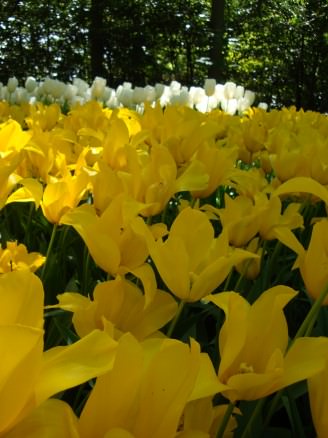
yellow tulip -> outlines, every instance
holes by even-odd
[[[240,247],[245,246],[258,232],[260,228],[262,207],[259,208],[253,201],[253,200],[243,195],[237,197],[233,199],[226,194],[225,197],[225,207],[220,209],[215,208],[211,206],[206,206],[206,210],[211,212],[220,217],[220,219],[223,229],[228,233],[229,241],[233,246]]]
[[[169,339],[149,339],[140,344],[129,334],[125,334],[120,340],[113,368],[106,374],[99,377],[81,414],[79,422],[79,430],[81,438],[125,437],[132,436],[136,438],[174,438],[177,432],[181,416],[188,401],[213,395],[221,388],[215,379],[215,373],[213,367],[208,367],[208,363],[203,360],[204,354],[200,353],[199,345],[195,341],[191,341],[190,347],[180,341]],[[207,381],[214,382],[208,386]]]
[[[227,185],[230,183],[235,170],[235,163],[237,158],[238,152],[237,148],[227,148],[219,147],[216,145],[212,145],[204,144],[197,152],[195,155],[195,159],[199,161],[205,165],[205,171],[209,176],[209,180],[207,186],[204,190],[195,191],[192,193],[193,197],[198,198],[198,197],[203,198],[207,197],[213,193],[220,185]]]
[[[0,158],[0,209],[6,204],[8,197],[10,193],[21,179],[21,177],[15,173],[15,171],[21,160],[21,154],[14,152],[4,158]]]
[[[0,344],[1,354],[6,360],[2,361],[0,372],[0,405],[2,406],[0,414],[0,436],[10,432],[14,434],[15,427],[37,408],[51,396],[106,372],[112,367],[116,349],[116,342],[103,332],[94,331],[80,341],[68,346],[55,347],[43,353],[43,307],[44,295],[41,281],[28,270],[7,273],[0,276]]]
[[[58,224],[63,216],[66,212],[74,209],[78,204],[88,188],[87,186],[89,179],[87,173],[82,173],[76,176],[68,176],[64,179],[48,183],[44,191],[41,203],[41,207],[44,215],[48,221],[54,224]]]
[[[218,371],[218,378],[221,384],[226,385],[223,395],[233,402],[237,400],[255,400],[271,394],[289,385],[312,376],[321,371],[324,367],[327,354],[328,338],[298,338],[287,352],[288,340],[288,327],[282,308],[297,294],[293,289],[286,286],[276,286],[266,291],[251,305],[240,295],[234,292],[225,292],[214,295],[209,295],[206,299],[212,302],[224,311],[226,319],[219,333],[219,348],[221,360]]]
[[[314,224],[312,231],[311,239],[307,249],[304,249],[302,245],[292,233],[287,233],[282,229],[276,231],[279,240],[295,252],[298,256],[294,264],[293,268],[299,268],[307,292],[313,300],[317,300],[328,283],[328,274],[327,270],[328,256],[328,239],[327,235],[328,231],[328,221],[324,219]],[[328,305],[328,297],[323,301],[323,305]]]
[[[146,238],[150,254],[163,280],[170,291],[181,300],[188,302],[194,302],[199,300],[209,293],[213,292],[225,279],[234,265],[248,258],[256,258],[257,256],[246,251],[230,248],[228,242],[226,233],[222,233],[218,238],[214,238],[214,230],[206,214],[200,211],[187,207],[179,213],[172,225],[168,237],[164,242],[161,238],[155,241],[154,237],[142,220],[135,222],[134,228]]]
[[[176,163],[168,149],[160,144],[152,148],[149,153],[140,154],[135,148],[130,147],[126,149],[128,164],[125,170],[120,171],[118,175],[123,185],[125,192],[130,196],[140,202],[147,204],[142,212],[143,216],[152,216],[161,212],[175,193],[182,191],[202,190],[207,188],[209,178],[204,164],[195,158],[186,166],[178,170]]]
[[[133,200],[123,194],[115,197],[99,218],[91,205],[84,205],[73,210],[62,217],[60,223],[73,226],[83,239],[96,263],[104,270],[113,276],[130,272],[141,266],[145,261],[148,255],[148,251],[144,237],[137,234],[131,229],[131,224],[138,214],[144,208],[144,204],[140,204]]]
[[[157,331],[172,319],[176,313],[177,309],[177,303],[170,294],[160,290],[152,291],[147,295],[153,295],[150,302],[146,307],[146,297],[139,288],[132,283],[119,276],[114,280],[108,281],[97,285],[94,290],[92,300],[77,293],[65,293],[58,296],[59,304],[51,307],[58,307],[73,312],[73,322],[75,329],[81,338],[96,328],[103,329],[110,324],[114,331],[113,335],[116,340],[123,334],[127,332],[131,333],[139,340],[158,335]],[[156,283],[150,286],[156,289]]]
[[[277,229],[285,228],[290,230],[303,227],[303,218],[299,211],[300,205],[296,203],[290,203],[286,208],[283,213],[281,213],[282,205],[279,197],[272,195],[269,200],[265,196],[259,196],[257,202],[259,206],[263,205],[263,209],[261,213],[261,222],[259,230],[260,236],[265,240],[271,240],[279,237],[276,232]]]
[[[36,209],[39,207],[42,198],[43,192],[43,188],[41,183],[35,179],[31,178],[21,178],[18,182],[21,187],[17,188],[7,199],[6,204],[17,202],[34,202]]]
[[[43,265],[45,261],[45,257],[38,253],[34,252],[28,253],[26,246],[22,244],[17,245],[17,242],[8,242],[5,249],[0,248],[0,273],[3,273],[18,270],[22,270],[27,269],[33,272]]]
[[[23,131],[20,125],[16,121],[12,120],[8,120],[8,121],[0,125],[0,154],[1,160],[14,152],[18,152],[23,149],[30,139],[31,137],[31,132]]]
[[[183,414],[183,420],[181,428],[184,431],[177,435],[177,438],[188,438],[199,437],[195,434],[198,433],[200,437],[214,437],[222,420],[227,408],[226,404],[215,406],[213,406],[212,397],[208,397],[200,399],[192,401],[187,404]],[[232,415],[229,419],[224,435],[224,438],[233,438],[233,432],[237,425],[236,418]],[[236,407],[233,412],[238,413],[240,412]],[[200,435],[201,432],[204,435]]]

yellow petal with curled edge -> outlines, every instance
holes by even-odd
[[[42,198],[43,192],[43,188],[41,183],[35,179],[31,178],[20,179],[19,184],[23,186],[19,188],[12,193],[7,199],[6,204],[17,202],[34,202],[36,209],[39,207]]]
[[[322,371],[325,367],[328,354],[328,338],[324,337],[310,338],[306,337],[304,338],[300,338],[295,341],[288,351],[285,357],[284,370],[284,375],[282,383],[282,386],[286,386],[313,376]]]
[[[247,328],[247,320],[250,309],[250,305],[242,296],[235,292],[231,291],[232,292],[223,292],[216,294],[208,295],[205,299],[213,303],[224,311],[226,319],[219,333],[219,347],[221,358],[219,375],[221,382],[223,381],[226,373],[228,372],[236,357],[241,351],[245,343]]]
[[[321,199],[328,205],[328,190],[322,185],[320,183],[309,177],[296,177],[289,180],[282,184],[274,191],[274,195],[278,195],[278,196],[287,194],[296,193],[306,193],[311,194]]]
[[[83,205],[63,215],[60,222],[61,224],[72,225],[74,229],[78,232],[86,244],[95,263],[108,273],[112,275],[116,275],[120,262],[120,252],[117,244],[110,234],[99,228],[100,221],[92,207],[89,205]]]
[[[78,385],[95,377],[103,374],[112,367],[116,351],[117,343],[104,332],[95,330],[72,345],[61,347],[55,347],[45,352],[43,356],[43,361],[42,368],[37,381],[35,389],[35,398],[38,404],[55,394],[64,390]]]

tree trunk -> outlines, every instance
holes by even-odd
[[[209,77],[215,79],[219,82],[222,82],[225,78],[224,46],[224,30],[225,22],[224,18],[225,0],[212,0],[211,12],[210,29],[212,36],[212,44],[210,53],[210,57],[211,65],[209,69]]]
[[[91,79],[93,79],[97,76],[106,77],[106,70],[104,66],[105,38],[104,19],[103,21],[104,13],[105,0],[91,0],[90,15],[89,40],[90,49],[91,69]]]

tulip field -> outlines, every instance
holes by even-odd
[[[141,110],[121,105],[110,107],[95,99],[77,101],[64,108],[60,102],[17,102],[0,100],[0,334],[1,338],[0,395],[0,438],[297,438],[327,438],[328,434],[328,125],[328,115],[291,108],[268,110],[252,106],[229,112],[217,107],[201,111],[174,99],[168,103],[144,102]]]

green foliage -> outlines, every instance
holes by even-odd
[[[41,79],[48,75],[65,81],[78,76],[90,82],[96,75],[105,77],[112,88],[127,80],[138,86],[176,80],[186,85],[203,85],[203,81],[211,73],[210,57],[215,62],[214,43],[211,22],[211,10],[215,0],[71,0],[67,1],[51,0],[41,3],[30,1],[14,1],[4,0],[0,7],[0,79],[4,84],[11,75],[23,81],[29,74]],[[218,47],[226,61],[221,63],[223,71],[215,79],[231,80],[257,92],[259,99],[275,107],[295,105],[299,108],[328,112],[328,96],[326,92],[328,85],[328,4],[326,0],[250,0],[234,0],[225,3],[223,47]]]

